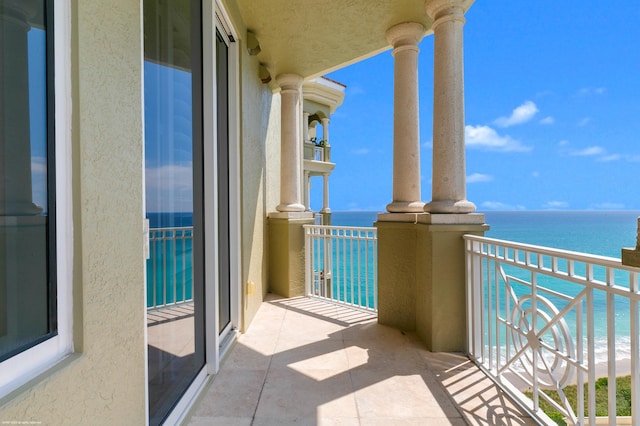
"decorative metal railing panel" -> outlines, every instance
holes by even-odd
[[[305,255],[306,293],[310,296],[318,297],[339,303],[372,311],[377,311],[377,229],[365,227],[346,227],[311,225],[305,225]]]
[[[169,228],[154,228],[149,230],[149,258],[147,262],[147,308],[151,309],[191,301],[193,296],[192,291],[192,255],[193,227],[173,227]]]
[[[631,381],[630,409],[634,426],[640,424],[640,386],[639,269],[625,266],[617,259],[466,235],[464,239],[466,248],[468,347],[469,356],[539,420],[546,423],[553,421],[542,410],[540,405],[543,401],[571,425],[596,424],[596,416],[608,416],[609,424],[615,424],[620,395],[616,396],[616,376],[630,374]],[[596,384],[608,382],[607,413],[596,413]],[[575,396],[569,397],[568,385],[572,385]]]

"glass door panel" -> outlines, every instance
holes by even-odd
[[[147,263],[147,271],[149,424],[161,424],[205,364],[203,308],[204,280],[202,150],[201,6],[198,0],[144,0],[145,62],[144,66],[146,211],[150,224],[150,257]]]

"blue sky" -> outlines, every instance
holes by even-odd
[[[640,209],[640,47],[640,5],[633,1],[604,2],[600,1],[564,2],[545,0],[524,3],[511,1],[479,0],[468,10],[464,29],[467,187],[467,198],[478,206],[478,210],[607,209]],[[332,159],[337,165],[331,177],[331,209],[336,210],[384,210],[392,195],[393,58],[389,51],[327,75],[347,85],[344,103],[331,118],[330,131]],[[432,85],[433,77],[433,36],[422,40],[419,61],[422,198],[427,203],[431,198]],[[312,208],[321,208],[321,180],[313,181]]]

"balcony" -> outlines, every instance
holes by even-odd
[[[221,424],[342,424],[346,425],[373,424],[537,424],[524,414],[465,356],[458,354],[428,352],[414,334],[379,325],[375,314],[313,298],[282,299],[269,294],[246,333],[241,336],[211,384],[192,411],[190,425]]]
[[[377,228],[305,225],[306,297],[284,299],[270,294],[246,333],[241,336],[207,392],[192,413],[191,424],[225,423],[260,424],[301,422],[311,424],[339,422],[361,424],[384,420],[388,422],[513,423],[610,424],[635,421],[629,416],[621,417],[617,409],[628,401],[631,413],[640,411],[640,399],[634,397],[640,385],[640,271],[614,259],[469,235],[465,236],[467,291],[467,353],[430,353],[415,334],[380,325],[377,321]],[[153,327],[179,326],[166,315],[190,316],[190,284],[181,274],[189,265],[190,228],[152,230],[150,272],[156,285],[150,287],[149,301],[150,317]],[[608,412],[596,408],[596,393],[603,380],[608,382]],[[616,377],[631,374],[631,393],[625,396],[616,391]],[[577,396],[567,396],[567,386],[575,387]]]
[[[313,175],[319,175],[323,173],[330,173],[335,167],[335,163],[332,163],[330,155],[331,147],[323,145],[317,145],[310,141],[305,141],[303,150],[304,156],[304,170],[309,172]]]

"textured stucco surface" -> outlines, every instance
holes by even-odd
[[[415,298],[416,272],[416,251],[417,225],[412,223],[378,222],[374,225],[378,228],[378,318],[380,324],[391,326],[403,330],[412,331],[416,329],[416,302]]]
[[[145,424],[144,271],[142,225],[143,210],[142,165],[142,82],[140,2],[135,0],[83,0],[72,5],[73,144],[74,264],[74,342],[77,353],[74,361],[63,364],[14,396],[0,408],[0,421],[36,421],[51,425],[106,424]]]
[[[267,150],[270,145],[279,145],[280,137],[280,112],[279,95],[274,96],[269,86],[262,84],[258,76],[259,62],[254,58],[249,56],[241,41],[240,49],[242,69],[241,80],[242,95],[241,100],[242,204],[242,287],[244,295],[242,299],[243,313],[243,329],[249,326],[267,292],[267,246],[268,242],[267,223],[267,184],[269,171],[267,167]]]
[[[433,225],[396,222],[377,222],[378,234],[378,313],[379,323],[403,330],[415,330],[431,351],[464,351],[466,334],[465,265],[463,234],[482,235],[488,227],[484,225],[457,224],[453,225]]]
[[[417,228],[417,249],[418,263],[416,290],[416,331],[426,344],[428,349],[435,352],[458,352],[466,350],[466,320],[465,259],[463,234],[483,235],[488,226],[484,225],[431,225],[419,224]]]
[[[284,297],[295,297],[304,295],[305,277],[305,264],[304,253],[305,243],[303,226],[314,222],[313,218],[305,219],[289,219],[269,218],[269,291]]]

